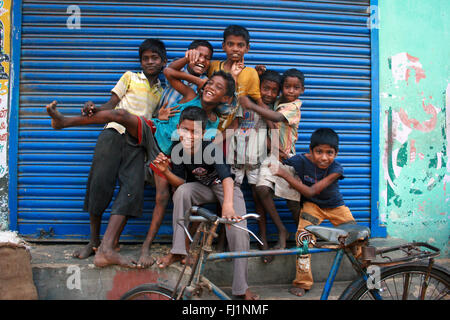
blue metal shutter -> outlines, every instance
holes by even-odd
[[[242,1],[238,0],[204,1],[148,1],[127,3],[116,1],[77,1],[81,15],[81,29],[69,29],[66,24],[70,14],[66,11],[73,1],[23,1],[20,86],[20,101],[18,167],[18,231],[29,239],[52,240],[86,240],[89,234],[89,215],[82,210],[86,183],[94,148],[101,126],[79,127],[57,131],[52,129],[43,106],[56,99],[63,114],[76,115],[85,101],[91,100],[100,105],[109,99],[111,89],[126,70],[139,71],[138,46],[147,37],[157,37],[165,42],[170,60],[182,56],[190,42],[195,39],[208,39],[216,49],[213,59],[226,59],[221,47],[223,29],[229,24],[241,24],[251,32],[251,48],[244,61],[249,65],[263,64],[281,73],[294,66],[306,74],[306,90],[304,94],[297,152],[307,152],[310,135],[315,129],[324,126],[332,127],[340,134],[341,144],[338,160],[344,165],[346,177],[340,184],[346,203],[359,223],[370,226],[371,190],[371,107],[370,103],[371,75],[370,30],[366,27],[368,1]],[[122,240],[143,240],[149,226],[154,200],[154,190],[147,186],[143,219],[130,220],[122,236]],[[283,201],[276,200],[280,215],[290,231],[294,232],[296,227]],[[159,240],[171,240],[171,204],[159,233]],[[244,190],[248,211],[255,210],[248,185]],[[109,218],[109,208],[103,218],[104,228]],[[276,233],[274,226],[269,224],[268,233]],[[250,226],[256,230],[256,222]]]

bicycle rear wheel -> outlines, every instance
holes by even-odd
[[[171,296],[173,291],[163,287],[156,283],[146,283],[148,284],[143,284],[136,287],[130,290],[123,295],[119,300],[176,300]]]
[[[396,266],[381,269],[379,280],[374,286],[378,285],[378,289],[369,290],[366,280],[362,278],[355,281],[344,291],[339,299],[344,300],[372,300],[376,299],[376,293],[384,300],[450,300],[449,292],[450,284],[450,276],[448,271],[442,267],[434,265],[427,280],[426,279],[428,268],[428,264],[415,263]]]

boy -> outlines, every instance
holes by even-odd
[[[142,148],[137,148],[126,143],[128,137],[124,127],[117,123],[112,122],[107,124],[98,138],[87,185],[84,209],[90,213],[90,241],[86,246],[74,253],[75,257],[82,259],[94,254],[94,249],[98,247],[96,254],[97,261],[101,261],[101,265],[116,264],[127,266],[133,266],[133,261],[123,257],[115,251],[122,230],[129,216],[139,216],[142,212],[143,205],[144,175],[143,165],[145,154]],[[97,109],[92,102],[87,102],[82,112],[91,115],[102,110],[126,110],[138,116],[151,116],[159,101],[163,90],[157,77],[166,64],[166,50],[163,42],[156,39],[147,39],[139,46],[139,55],[141,66],[143,71],[137,74],[129,71],[124,74],[113,89],[110,100]],[[102,215],[112,198],[117,178],[121,182],[119,192],[112,207],[110,220],[102,242],[100,246],[100,228]]]
[[[170,198],[170,193],[168,181],[158,175],[153,175],[156,187],[155,204],[150,227],[141,249],[141,256],[137,265],[144,268],[152,265],[154,261],[149,252],[150,247],[158,231],[163,220],[167,204]],[[181,71],[203,80],[207,78],[205,73],[208,69],[213,53],[213,47],[207,40],[194,40],[189,46],[184,58],[178,60],[182,60],[183,68]],[[158,111],[164,112],[167,116],[167,120],[172,116],[178,112],[176,103],[183,98],[183,95],[176,90],[169,82],[163,93],[162,97],[158,106],[153,114],[155,115]],[[184,84],[191,87],[197,93],[197,84],[204,83],[190,79],[192,82],[183,81]],[[168,66],[173,68],[173,63]]]
[[[221,153],[221,148],[210,148],[215,145],[211,142],[201,141],[205,131],[207,117],[205,112],[198,108],[185,108],[181,114],[178,129],[180,135],[181,153],[172,158],[173,166],[171,171],[169,167],[169,159],[161,152],[154,162],[156,167],[161,171],[173,187],[177,188],[173,196],[174,207],[173,212],[173,245],[169,254],[161,258],[158,263],[160,268],[164,268],[177,261],[181,261],[186,255],[186,237],[183,229],[179,224],[179,220],[183,218],[185,211],[193,206],[220,201],[222,208],[222,217],[239,221],[241,216],[245,214],[246,210],[244,198],[239,186],[234,184],[229,165],[225,164],[223,159],[216,159],[216,151]],[[232,289],[232,294],[250,300],[259,299],[249,289],[247,283],[248,259],[235,259]],[[231,250],[236,251],[242,251],[249,250],[249,237],[246,231],[232,227],[225,229]],[[242,227],[246,227],[246,220],[236,223]]]
[[[258,113],[263,117],[274,122],[277,130],[271,130],[271,155],[262,163],[258,180],[256,190],[265,209],[270,215],[279,232],[279,240],[275,247],[281,249],[286,248],[286,241],[289,235],[279,216],[273,199],[273,195],[288,200],[288,207],[290,208],[296,222],[298,221],[297,213],[299,209],[300,194],[297,191],[290,188],[286,181],[272,175],[269,168],[269,163],[279,163],[281,166],[280,160],[285,159],[295,154],[295,145],[298,136],[297,132],[301,114],[300,109],[302,103],[298,98],[304,91],[304,76],[302,72],[296,69],[289,69],[283,73],[281,88],[282,95],[275,105],[275,111],[263,108],[251,102],[248,97],[240,97],[240,102],[243,107],[254,111]],[[293,168],[285,168],[293,173]]]
[[[262,249],[267,250],[268,246],[266,241],[265,214],[264,209],[256,192],[256,184],[258,180],[261,163],[263,162],[267,155],[267,146],[269,142],[267,138],[267,126],[265,120],[256,112],[246,109],[239,108],[236,115],[239,125],[231,139],[229,144],[227,156],[227,163],[231,164],[231,169],[235,176],[235,183],[242,184],[245,175],[251,188],[255,206],[255,211],[262,217],[258,221],[262,239],[264,243]],[[281,84],[281,77],[278,72],[271,70],[266,70],[260,78],[261,101],[272,109],[278,96]],[[268,263],[272,256],[262,257],[263,263]]]
[[[129,136],[128,144],[145,148],[147,152],[147,160],[150,165],[157,155],[162,151],[167,155],[171,155],[172,145],[172,135],[176,129],[180,113],[176,114],[167,121],[163,121],[156,119],[149,120],[144,117],[139,117],[131,114],[125,110],[112,110],[98,111],[89,117],[65,117],[56,110],[56,100],[46,107],[49,114],[52,118],[52,124],[53,128],[58,129],[75,126],[91,124],[98,124],[113,121],[117,122],[124,126]],[[219,121],[218,117],[215,113],[215,109],[219,104],[224,103],[230,100],[235,90],[235,84],[234,80],[230,74],[222,72],[218,72],[212,75],[203,88],[202,92],[199,96],[193,89],[181,82],[181,79],[190,78],[187,74],[178,70],[167,67],[164,72],[171,85],[183,95],[178,107],[180,111],[187,107],[192,106],[204,109],[208,116],[207,127],[210,138],[214,137]],[[100,266],[104,266],[107,262],[103,256],[99,256],[97,260],[97,253],[93,264]],[[180,69],[184,62],[176,60],[175,67]],[[202,81],[196,77],[197,81]],[[134,138],[138,138],[136,142]]]
[[[296,173],[300,179],[296,178],[290,173],[276,165],[271,166],[271,170],[273,174],[285,180],[296,190],[304,196],[304,202],[301,210],[299,223],[296,238],[303,232],[305,227],[312,224],[319,225],[324,219],[328,219],[335,226],[345,223],[356,223],[349,209],[344,203],[342,195],[339,190],[338,180],[344,179],[343,170],[342,165],[335,160],[338,153],[339,140],[338,136],[332,129],[326,128],[319,128],[311,136],[309,153],[294,156],[284,161],[284,164],[294,167]],[[301,296],[312,287],[313,281],[310,265],[310,255],[299,256],[296,266],[296,278],[293,282],[293,287],[289,290],[293,295]],[[299,247],[303,244],[296,243]]]
[[[253,68],[244,66],[244,55],[249,51],[250,47],[249,45],[250,37],[249,33],[246,28],[236,25],[230,25],[224,30],[223,37],[222,48],[226,54],[227,58],[225,61],[220,61],[216,60],[211,62],[208,72],[210,76],[214,71],[223,70],[227,72],[232,72],[233,65],[240,64],[242,70],[236,81],[236,92],[238,96],[247,95],[254,100],[257,104],[262,106],[263,104],[261,99],[259,77],[257,71]],[[238,107],[235,100],[233,103],[228,105],[224,105],[220,107],[219,112],[221,118],[219,128],[220,132],[230,126],[234,119]]]

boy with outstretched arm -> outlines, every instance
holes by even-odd
[[[116,263],[125,266],[133,266],[135,262],[122,256],[116,252],[119,238],[128,218],[132,216],[141,216],[143,207],[144,175],[143,167],[145,154],[143,148],[138,148],[127,143],[128,137],[124,127],[117,123],[111,121],[100,134],[98,138],[88,179],[84,208],[90,214],[90,241],[85,247],[74,252],[74,256],[81,259],[87,258],[94,253],[95,248],[99,248],[95,254],[98,267]],[[139,46],[139,54],[142,72],[136,73],[128,71],[123,75],[111,92],[111,97],[109,101],[98,108],[91,102],[86,103],[81,113],[89,116],[104,110],[125,110],[137,116],[151,116],[159,101],[163,90],[159,81],[158,76],[166,63],[166,50],[164,44],[156,39],[147,39]],[[100,232],[101,220],[103,213],[112,199],[117,179],[121,181],[119,190],[111,210],[111,216],[103,240],[100,246]]]
[[[304,76],[302,72],[296,69],[289,69],[282,74],[281,95],[279,99],[275,104],[275,110],[269,110],[261,107],[251,102],[249,98],[244,96],[239,98],[241,105],[245,108],[255,111],[263,117],[274,122],[276,129],[270,131],[271,153],[264,161],[261,165],[260,173],[256,187],[256,191],[265,209],[269,214],[279,232],[279,240],[275,248],[282,249],[286,247],[286,241],[288,237],[288,232],[281,220],[275,206],[273,195],[286,199],[296,222],[299,220],[297,216],[299,209],[300,194],[289,186],[285,180],[275,176],[270,172],[269,163],[278,163],[283,166],[280,161],[289,157],[295,155],[295,145],[298,135],[298,127],[301,115],[300,109],[302,102],[298,98],[304,91]],[[293,168],[285,166],[287,170],[293,173]]]
[[[271,170],[273,174],[288,182],[290,186],[302,194],[304,202],[301,210],[296,239],[298,239],[300,234],[305,231],[305,227],[312,224],[319,225],[323,220],[327,219],[335,226],[345,223],[356,223],[349,209],[345,204],[339,188],[338,180],[344,179],[343,168],[340,163],[334,160],[338,154],[339,142],[339,138],[334,130],[327,128],[319,128],[311,136],[309,153],[296,155],[283,161],[284,164],[292,166],[300,179],[296,178],[292,174],[275,164],[271,165]],[[293,283],[293,287],[289,290],[293,295],[301,296],[313,286],[313,280],[310,263],[310,255],[306,255],[297,257],[296,270],[296,277]],[[299,247],[303,244],[296,243]]]
[[[206,40],[194,40],[189,46],[184,58],[178,59],[170,64],[169,67],[179,68],[181,72],[184,72],[189,80],[182,80],[184,84],[190,87],[196,92],[203,84],[208,79],[205,73],[208,69],[213,52],[213,46]],[[138,265],[145,268],[153,264],[154,260],[151,256],[149,249],[163,221],[165,211],[170,198],[170,186],[167,180],[157,175],[153,175],[156,187],[155,204],[152,216],[151,224],[141,250],[141,256],[138,262]],[[159,110],[159,119],[168,121],[170,117],[179,112],[177,102],[183,98],[183,95],[173,87],[168,80],[168,85],[164,90],[162,97],[158,106],[153,115]],[[165,115],[165,119],[160,118]],[[152,174],[152,171],[147,172]]]
[[[52,118],[52,124],[53,128],[58,129],[82,125],[107,123],[113,121],[117,122],[125,127],[129,137],[127,143],[134,146],[144,147],[147,153],[147,161],[151,166],[151,163],[160,152],[170,155],[172,147],[172,136],[176,131],[177,126],[180,114],[176,113],[166,121],[162,121],[158,119],[150,119],[133,115],[123,109],[98,111],[89,117],[84,116],[76,117],[64,117],[56,108],[56,100],[46,107],[49,114]],[[199,95],[190,87],[184,84],[181,80],[191,76],[176,69],[179,65],[174,68],[169,67],[165,69],[165,75],[175,89],[182,93],[183,97],[178,103],[177,109],[181,111],[190,106],[204,109],[208,116],[207,127],[208,131],[207,134],[211,139],[215,136],[219,120],[215,112],[217,106],[230,100],[234,93],[235,87],[235,82],[231,74],[222,72],[218,72],[212,75],[203,87],[202,91]],[[94,259],[94,264],[101,265],[105,262],[98,259]],[[194,77],[193,81],[198,81],[201,86],[201,79]],[[137,137],[137,141],[133,140]]]
[[[185,212],[195,205],[219,202],[222,207],[222,217],[239,221],[246,212],[245,201],[240,187],[234,184],[233,176],[230,170],[230,166],[225,163],[223,157],[216,156],[223,151],[212,142],[202,141],[205,132],[207,117],[206,113],[201,109],[195,108],[185,108],[181,115],[178,127],[181,147],[177,153],[172,153],[173,168],[169,169],[169,158],[161,152],[153,163],[167,179],[171,185],[177,188],[173,196],[174,207],[173,212],[173,244],[170,253],[160,259],[158,263],[160,268],[164,268],[177,261],[181,261],[187,254],[186,247],[186,236],[183,228],[179,224],[179,220],[183,218]],[[233,295],[249,300],[259,299],[249,289],[247,284],[248,264],[248,259],[235,259],[232,289]],[[250,246],[248,232],[232,227],[226,229],[226,236],[232,251],[248,251]],[[246,228],[246,221],[242,220],[236,224]]]

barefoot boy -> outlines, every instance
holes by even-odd
[[[208,69],[213,52],[213,47],[208,41],[202,40],[194,40],[189,46],[184,58],[179,59],[170,64],[169,67],[182,68],[181,72],[186,73],[186,76],[192,76],[190,81],[183,80],[184,84],[190,87],[197,93],[197,84],[203,85],[207,78],[205,73]],[[150,227],[141,249],[141,255],[137,265],[144,268],[153,265],[154,260],[150,255],[149,249],[160,227],[164,217],[165,210],[170,198],[170,190],[167,180],[157,175],[153,175],[156,189],[155,204]],[[166,121],[170,117],[179,112],[177,106],[177,102],[183,98],[183,95],[174,88],[169,81],[168,85],[164,91],[157,109],[161,114],[167,115]],[[155,109],[154,115],[157,113]],[[152,174],[152,171],[147,172]]]
[[[326,128],[319,128],[311,135],[310,148],[310,152],[305,154],[296,155],[284,161],[284,164],[294,167],[296,173],[300,179],[296,178],[289,172],[281,168],[275,164],[270,167],[273,174],[285,180],[296,190],[304,196],[304,201],[300,216],[296,238],[303,232],[305,227],[312,224],[319,225],[323,220],[327,219],[335,226],[345,223],[356,223],[349,209],[345,204],[339,189],[338,181],[344,178],[342,165],[335,160],[338,153],[339,140],[338,136],[332,129]],[[306,255],[297,257],[296,270],[296,278],[293,282],[293,287],[289,290],[293,295],[301,296],[313,286],[313,279],[310,264],[310,255]],[[303,244],[296,243],[299,247]]]
[[[297,132],[300,119],[300,108],[302,103],[298,98],[304,91],[304,76],[302,72],[296,69],[289,69],[282,76],[281,92],[282,92],[280,99],[275,103],[275,111],[263,108],[251,102],[248,97],[240,97],[240,102],[243,107],[255,111],[265,118],[274,122],[277,129],[271,131],[271,155],[265,159],[261,166],[260,173],[256,187],[256,191],[265,209],[270,215],[279,232],[279,240],[275,248],[285,248],[288,233],[279,216],[272,195],[292,201],[297,205],[288,204],[292,211],[299,206],[300,194],[289,186],[284,180],[272,175],[269,168],[269,163],[280,163],[280,160],[285,159],[290,156],[295,155],[295,144],[297,140],[298,132]],[[293,172],[293,168],[285,168]],[[294,214],[294,220],[298,219]]]
[[[222,217],[228,219],[234,219],[239,221],[241,216],[246,213],[245,201],[239,186],[234,184],[229,165],[225,164],[223,157],[217,158],[215,152],[221,152],[221,148],[210,148],[215,145],[211,142],[202,141],[206,126],[206,113],[198,108],[187,108],[182,112],[178,128],[182,149],[176,160],[174,156],[172,170],[169,169],[169,159],[161,152],[154,162],[156,167],[162,172],[172,186],[177,188],[173,196],[174,205],[173,216],[173,245],[169,254],[164,257],[158,262],[161,269],[177,261],[181,261],[186,255],[186,236],[183,229],[179,224],[179,219],[183,218],[185,212],[194,205],[200,205],[208,203],[220,202],[222,209]],[[233,295],[252,300],[259,298],[248,289],[247,278],[248,259],[235,259],[232,289]],[[249,237],[246,231],[232,227],[225,230],[231,251],[244,251],[249,250]],[[242,227],[246,227],[246,220],[237,223]]]
[[[144,183],[144,173],[143,166],[145,154],[143,148],[137,148],[126,143],[127,137],[124,127],[117,123],[111,122],[105,128],[98,137],[92,164],[88,180],[84,208],[90,215],[90,242],[83,248],[75,252],[74,256],[81,259],[86,258],[94,253],[94,249],[100,245],[100,228],[102,215],[112,198],[117,178],[121,181],[120,188],[111,210],[111,216],[102,243],[96,254],[97,265],[102,266],[110,264],[116,264],[128,266],[135,265],[132,261],[121,256],[115,251],[120,234],[129,216],[137,216],[142,215]],[[160,41],[155,39],[147,39],[140,45],[139,54],[142,72],[138,73],[126,72],[112,90],[111,99],[106,103],[97,109],[91,101],[86,103],[82,113],[91,115],[102,110],[110,110],[114,108],[118,110],[126,110],[138,116],[151,116],[159,101],[163,90],[159,82],[158,77],[166,62],[166,52],[164,44]]]

